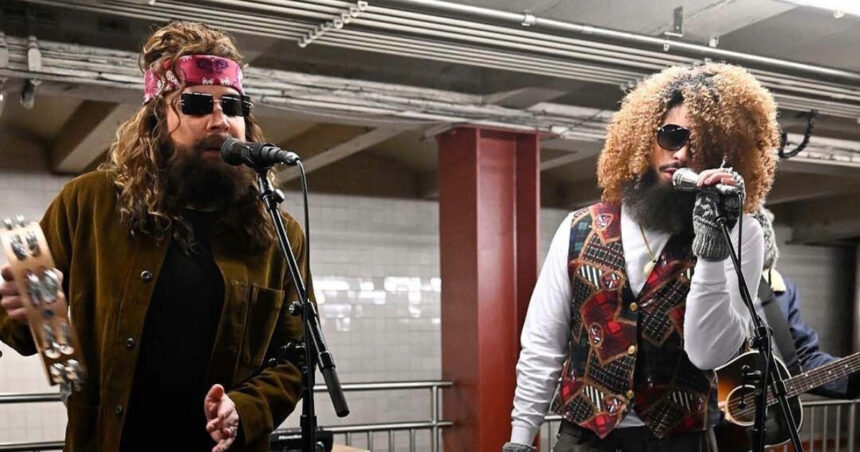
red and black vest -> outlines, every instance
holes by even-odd
[[[604,438],[621,421],[631,407],[656,436],[663,437],[669,434],[707,429],[717,423],[719,415],[716,403],[716,378],[714,372],[700,370],[692,364],[683,348],[683,330],[686,299],[696,259],[691,250],[691,237],[673,236],[666,245],[638,297],[634,296],[629,286],[621,237],[620,206],[599,203],[576,212],[572,219],[568,256],[568,271],[572,292],[570,354],[563,367],[561,384],[553,402],[553,410],[568,421],[589,429]]]

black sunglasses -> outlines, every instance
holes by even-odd
[[[207,93],[190,92],[192,93],[182,93],[180,99],[180,106],[183,114],[193,116],[199,116],[211,114],[214,109],[214,96]],[[220,97],[220,104],[224,115],[231,117],[244,116],[248,116],[252,107],[252,104],[247,96],[241,95],[225,95]]]
[[[685,127],[674,124],[666,124],[657,128],[657,143],[661,148],[672,151],[677,151],[686,145],[690,139],[691,131]]]

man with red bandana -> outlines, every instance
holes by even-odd
[[[683,452],[716,450],[712,428],[719,420],[713,369],[729,361],[741,349],[749,327],[749,316],[740,296],[727,244],[717,226],[718,208],[724,213],[734,245],[740,247],[742,268],[751,294],[755,294],[760,275],[763,251],[761,227],[747,214],[755,210],[770,187],[773,174],[773,150],[779,140],[773,97],[744,69],[723,64],[707,64],[695,68],[673,67],[645,79],[626,97],[608,129],[606,142],[598,163],[598,182],[603,189],[602,201],[569,214],[555,233],[530,302],[522,334],[510,441],[502,447],[505,452],[528,452],[549,409],[562,416],[555,452]],[[678,192],[671,182],[677,170],[686,167],[698,173],[698,192]]]
[[[285,344],[302,336],[301,320],[288,315],[288,301],[298,299],[255,186],[255,175],[249,168],[228,166],[218,151],[225,138],[264,141],[243,86],[241,58],[229,36],[200,24],[176,22],[155,31],[144,44],[141,61],[144,74],[144,104],[134,116],[121,125],[105,165],[68,183],[47,209],[41,223],[68,297],[72,322],[79,338],[88,375],[81,388],[67,398],[66,451],[213,450],[268,451],[268,435],[295,408],[301,389],[299,368],[280,353]],[[9,267],[2,268],[0,338],[23,355],[36,351]],[[311,295],[312,291],[301,228],[290,216],[283,214],[288,236]]]

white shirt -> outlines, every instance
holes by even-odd
[[[559,380],[562,366],[569,355],[571,291],[567,268],[572,212],[560,225],[552,241],[531,298],[521,337],[522,349],[517,367],[517,386],[514,398],[511,443],[532,444],[546,413]],[[738,353],[749,329],[749,314],[738,292],[738,283],[731,260],[727,258],[722,263],[697,259],[686,303],[684,326],[684,348],[693,364],[702,369],[713,369],[726,363]],[[621,215],[621,237],[630,288],[637,297],[646,280],[643,270],[650,257],[637,224],[622,204]],[[763,238],[760,225],[750,215],[743,215],[742,269],[751,295],[756,295],[763,262]],[[644,233],[652,252],[658,256],[670,239],[670,234],[646,229]],[[620,424],[620,428],[644,425],[632,409]],[[739,228],[736,224],[731,235],[736,248]]]

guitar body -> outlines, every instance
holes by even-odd
[[[26,309],[31,333],[38,352],[42,359],[50,385],[63,384],[67,385],[73,390],[79,390],[85,378],[85,370],[77,336],[69,321],[67,302],[58,277],[54,271],[55,266],[44,236],[38,223],[25,224],[20,216],[15,223],[8,219],[4,221],[5,230],[0,230],[0,244],[6,253],[18,292]]]
[[[750,451],[753,447],[752,429],[755,418],[755,395],[753,383],[744,381],[744,369],[747,365],[751,371],[763,371],[758,352],[753,351],[742,354],[721,368],[716,369],[718,384],[718,405],[725,416],[726,421],[717,426],[715,430],[719,451],[738,452]],[[790,435],[777,406],[772,403],[767,410],[767,417],[765,427],[765,443],[769,446],[776,446],[790,441]],[[802,410],[800,401],[796,395],[788,398],[790,411],[798,429],[802,423]],[[790,375],[784,363],[774,356],[774,362],[784,380],[790,379]]]

